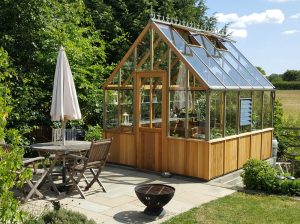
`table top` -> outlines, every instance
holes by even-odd
[[[65,145],[64,146],[62,142],[53,142],[39,143],[31,145],[31,148],[36,151],[41,151],[55,153],[60,152],[64,153],[65,152],[76,152],[85,151],[90,149],[91,142],[83,141],[65,141]]]

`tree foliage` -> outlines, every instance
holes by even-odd
[[[56,59],[59,47],[64,45],[72,71],[78,95],[79,102],[83,118],[78,124],[86,128],[90,125],[102,124],[102,94],[101,85],[108,76],[116,63],[120,60],[146,24],[149,17],[151,6],[154,12],[183,20],[205,24],[210,27],[214,27],[216,22],[215,18],[206,16],[207,8],[204,1],[187,0],[183,1],[175,0],[153,0],[149,1],[117,0],[106,1],[100,0],[49,0],[45,1],[23,0],[4,0],[0,6],[0,44],[8,53],[12,60],[12,64],[16,69],[18,75],[14,77],[8,77],[7,81],[11,91],[13,108],[8,121],[8,126],[17,128],[24,133],[30,130],[33,125],[52,125],[49,115]]]
[[[0,142],[4,142],[5,138],[9,139],[12,147],[12,151],[4,151],[0,145],[0,223],[22,223],[22,221],[25,217],[25,215],[19,208],[19,203],[13,196],[13,192],[11,191],[13,187],[19,187],[23,185],[26,179],[30,178],[31,174],[29,170],[23,168],[22,161],[23,149],[19,147],[21,141],[21,137],[16,130],[10,130],[6,129],[6,120],[11,109],[8,103],[10,102],[10,92],[7,86],[7,78],[8,78],[15,74],[14,69],[10,65],[9,57],[6,51],[2,48],[0,48],[0,119]]]

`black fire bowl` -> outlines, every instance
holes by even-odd
[[[171,186],[162,184],[142,184],[144,185],[139,185],[135,187],[135,192],[140,201],[146,206],[144,213],[150,216],[159,216],[161,217],[165,215],[165,211],[163,208],[172,198],[173,197],[175,192],[175,188]]]

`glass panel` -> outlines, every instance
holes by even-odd
[[[180,137],[185,137],[185,108],[186,104],[185,91],[183,90],[181,91],[170,91],[169,93],[170,99],[169,103],[170,107],[169,120],[169,136]]]
[[[106,100],[107,98],[106,107],[107,111],[106,112],[106,127],[109,129],[119,127],[118,102],[118,91],[116,90],[107,90],[105,91],[106,95]]]
[[[238,100],[238,93],[236,92],[226,92],[226,104],[225,108],[226,112],[226,126],[225,135],[228,136],[237,134],[237,127],[238,109],[238,105],[239,101]]]
[[[186,79],[187,71],[186,67],[182,61],[180,61],[178,57],[172,52],[172,56],[171,71],[170,83],[172,85],[169,87],[178,88],[185,88],[186,84]]]
[[[199,34],[192,34],[194,33],[190,34],[193,35],[193,36],[201,46],[205,48],[210,55],[216,57],[221,57],[221,54],[220,53],[214,46],[207,38]]]
[[[150,78],[141,78],[141,90],[140,94],[141,100],[140,99],[141,104],[140,121],[140,126],[145,127],[150,127]]]
[[[189,47],[178,33],[174,30],[170,29],[170,27],[166,25],[157,23],[158,28],[162,31],[164,35],[168,38],[170,42],[174,44],[178,50],[182,53],[185,58],[192,66],[200,77],[206,82],[208,86],[218,88],[224,88],[224,87],[221,83],[214,75],[204,64],[205,63],[201,62],[197,56],[193,54],[190,47]]]
[[[138,45],[137,48],[137,71],[146,70],[150,70],[150,29],[145,35],[142,40]]]
[[[211,96],[210,101],[211,99],[210,108],[210,138],[213,139],[219,138],[223,136],[223,124],[224,110],[223,112],[224,107],[223,96],[223,92],[217,91],[213,91],[212,93],[211,91]]]
[[[188,118],[189,122],[188,127],[188,137],[200,139],[205,139],[205,128],[206,108],[206,92],[204,91],[190,91],[188,92],[189,100],[189,111]]]
[[[258,81],[254,78],[253,77],[244,67],[244,66],[239,63],[233,56],[230,52],[226,51],[221,51],[222,56],[232,65],[234,69],[240,73],[246,80],[249,84],[250,83],[253,88],[262,88],[262,87]]]
[[[262,91],[255,91],[253,92],[252,93],[252,101],[253,105],[252,114],[252,130],[258,130],[262,128],[261,126],[262,104]]]
[[[133,94],[133,90],[120,90],[120,105],[121,123],[121,127],[133,127],[133,120],[134,122],[133,113],[134,113],[133,110],[134,109],[133,102],[134,95]]]
[[[168,59],[169,53],[168,49],[169,49],[166,43],[162,41],[160,41],[158,45],[155,47],[154,52],[154,70],[167,70],[168,68]]]
[[[267,79],[249,62],[238,50],[232,43],[228,42],[223,42],[224,46],[228,49],[239,62],[253,75],[256,80],[258,80],[261,85],[268,88],[273,88],[273,87]]]
[[[263,111],[263,128],[268,128],[272,127],[272,102],[271,93],[269,90],[268,92],[264,92],[264,96]]]
[[[210,55],[214,56],[215,61],[221,66],[221,67],[239,86],[244,87],[251,87],[251,86],[242,76],[242,75],[237,72],[233,67],[220,53],[209,40],[205,37],[201,35],[194,35],[195,39],[202,45],[204,45],[206,50],[207,50]]]
[[[227,87],[234,87],[237,89],[240,87],[231,79],[229,75],[222,70],[219,65],[215,62],[213,58],[208,55],[204,48],[198,47],[191,47],[192,49],[203,63],[207,66],[210,70],[221,82],[223,84]]]
[[[201,87],[203,86],[199,81],[198,79],[200,78],[196,77],[196,75],[190,71],[189,74],[189,87]]]
[[[123,65],[121,69],[121,82],[123,85],[126,84],[133,84],[133,78],[130,77],[133,77],[133,71],[135,70],[135,66],[134,51],[129,57],[125,63]]]
[[[204,64],[204,63],[200,61],[196,55],[190,56],[186,55],[185,57],[186,59],[192,66],[197,72],[197,76],[198,74],[204,82],[206,82],[209,87],[214,88],[224,88],[224,87],[221,83],[213,74]]]
[[[250,132],[251,130],[251,118],[250,116],[250,120],[249,125],[246,121],[244,122],[243,120],[249,120],[247,116],[246,117],[246,113],[252,113],[252,103],[251,101],[251,106],[250,110],[251,111],[247,110],[247,105],[243,106],[241,105],[247,104],[247,102],[243,100],[251,100],[252,102],[251,93],[250,91],[242,91],[240,94],[240,109],[239,113],[240,119],[240,125],[239,132],[241,133]],[[251,114],[249,115],[251,116]]]
[[[152,127],[157,128],[161,128],[162,120],[162,82],[161,78],[154,77],[156,78],[152,78],[153,87],[152,88]]]

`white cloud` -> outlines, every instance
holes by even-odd
[[[270,9],[260,13],[251,13],[253,14],[239,16],[238,14],[234,13],[227,14],[219,13],[215,14],[216,19],[217,18],[218,23],[230,23],[230,24],[228,31],[232,33],[231,34],[233,37],[246,38],[248,34],[246,29],[248,25],[255,24],[273,23],[277,24],[281,24],[285,21],[285,17],[283,13],[280,9]]]
[[[231,37],[246,38],[248,35],[248,33],[246,29],[240,29],[228,28],[228,31],[231,35]]]
[[[287,30],[281,33],[285,35],[290,35],[295,34],[300,32],[299,30]]]
[[[285,19],[285,17],[283,13],[280,9],[270,9],[260,13],[253,13],[248,15],[240,16],[239,16],[235,13],[227,14],[219,13],[215,14],[216,18],[217,18],[218,22],[225,23],[233,23],[233,24],[237,23],[241,26],[239,27],[244,27],[247,25],[251,24],[268,23],[275,23],[282,24]]]
[[[296,13],[298,14],[295,14],[289,17],[292,19],[296,19],[300,18],[300,13]]]

